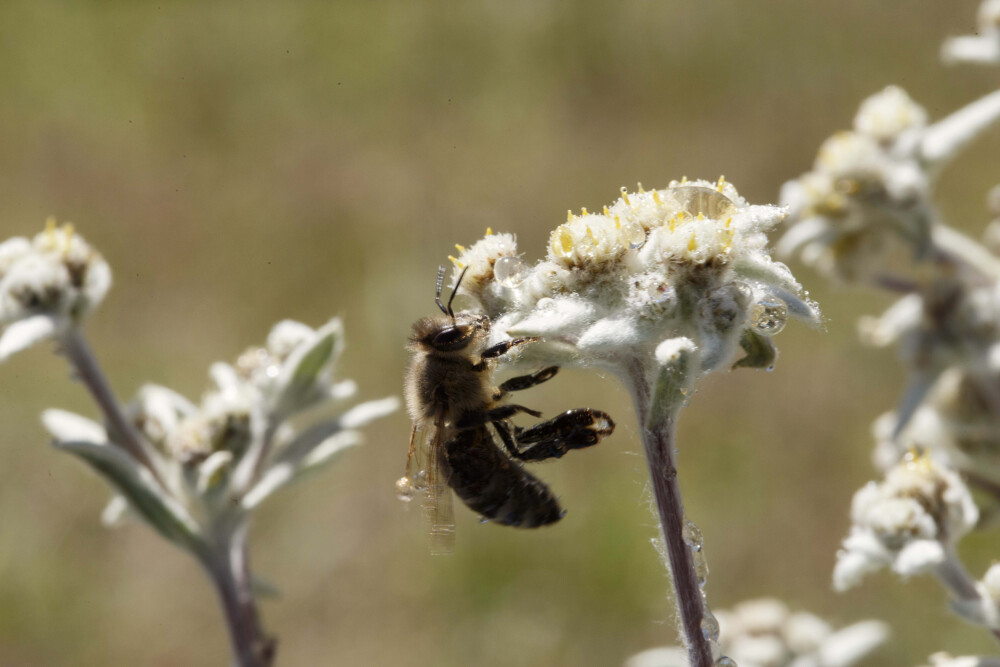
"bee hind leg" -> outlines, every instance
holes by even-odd
[[[608,414],[600,411],[587,409],[573,409],[530,428],[516,431],[512,438],[515,442],[511,454],[522,461],[539,461],[551,458],[560,458],[572,449],[580,449],[595,445],[613,432],[615,424]]]

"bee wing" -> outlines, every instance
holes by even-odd
[[[425,496],[424,511],[431,538],[431,553],[435,555],[445,555],[453,551],[455,526],[451,490],[447,483],[442,431],[436,428],[428,450],[427,470],[427,487]]]

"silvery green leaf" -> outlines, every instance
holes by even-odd
[[[11,356],[35,344],[51,337],[58,331],[58,321],[50,315],[40,314],[16,321],[9,325],[0,337],[0,362],[4,361]]]
[[[280,451],[274,459],[278,462],[298,462],[310,456],[311,451],[332,436],[342,431],[359,428],[398,409],[400,402],[397,397],[388,397],[383,399],[362,403],[333,418],[319,422],[299,434]]]
[[[231,451],[222,450],[214,452],[210,455],[198,466],[197,479],[195,486],[198,493],[201,495],[205,494],[208,490],[218,484],[224,471],[231,463],[233,459],[233,455]]]
[[[743,332],[740,344],[746,355],[734,363],[733,368],[745,367],[750,368],[772,368],[777,357],[777,349],[770,336],[764,336],[748,329]]]
[[[120,526],[123,522],[125,517],[128,513],[129,509],[128,501],[122,495],[114,495],[102,511],[101,516],[101,522],[105,527],[112,528]]]
[[[307,406],[320,398],[317,384],[321,377],[335,362],[343,347],[343,326],[338,317],[317,330],[312,340],[295,349],[282,366],[277,382],[279,394],[276,398],[275,405],[279,412],[292,412]]]
[[[339,419],[342,428],[347,429],[359,428],[373,421],[396,411],[400,406],[400,399],[394,395],[381,399],[369,401],[353,407],[341,415]]]
[[[686,403],[688,395],[695,379],[695,357],[698,351],[694,342],[685,336],[666,340],[660,343],[655,350],[655,356],[660,368],[653,390],[648,421],[645,428],[654,429],[674,412]]]
[[[361,434],[356,431],[341,431],[317,443],[306,451],[299,451],[300,457],[292,459],[286,457],[276,461],[266,471],[257,482],[243,498],[241,504],[244,510],[249,511],[253,509],[276,491],[299,478],[304,472],[315,469],[331,461],[341,452],[361,442]]]
[[[105,429],[95,421],[70,412],[58,409],[51,409],[43,411],[41,419],[44,427],[58,441],[84,441],[103,445],[107,440],[107,435]]]
[[[254,574],[251,574],[251,588],[255,597],[260,598],[276,599],[281,597],[281,590],[273,583]]]
[[[969,104],[927,128],[923,135],[920,147],[921,158],[931,167],[939,167],[985,131],[1000,118],[1000,89]]]
[[[771,287],[770,292],[776,297],[783,301],[787,306],[789,315],[804,322],[808,325],[814,327],[819,327],[822,323],[822,317],[818,307],[815,303],[800,297],[795,293],[778,287]]]
[[[192,548],[200,542],[200,529],[184,508],[175,500],[160,489],[148,470],[138,464],[124,451],[112,445],[81,441],[57,441],[53,444],[58,448],[74,454],[86,462],[126,498],[134,510],[167,539],[187,548]]]
[[[941,371],[931,371],[913,374],[896,411],[897,421],[892,437],[896,439],[908,423],[920,405],[939,376]]]

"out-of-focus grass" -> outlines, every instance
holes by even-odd
[[[774,201],[779,184],[808,167],[822,138],[849,124],[860,99],[890,83],[901,83],[937,117],[995,87],[994,71],[942,69],[935,60],[941,38],[970,29],[977,2],[743,0],[699,3],[514,1],[343,3],[41,2],[13,0],[0,6],[0,236],[34,233],[48,213],[74,221],[111,261],[118,282],[88,331],[123,396],[150,379],[198,397],[210,361],[233,356],[285,316],[316,324],[343,313],[350,337],[344,372],[359,381],[365,398],[399,392],[408,324],[432,309],[433,272],[454,243],[475,241],[486,227],[514,232],[529,260],[541,256],[547,232],[572,208],[608,204],[622,184],[662,185],[680,175],[729,178],[751,201]],[[408,423],[400,414],[370,428],[368,442],[321,478],[281,495],[255,525],[255,567],[285,591],[281,601],[263,603],[267,625],[280,636],[282,664],[517,665],[608,665],[674,638],[665,577],[649,539],[655,533],[630,406],[612,380],[567,373],[525,399],[549,413],[579,404],[607,409],[620,423],[616,435],[598,448],[540,468],[570,511],[554,529],[526,533],[483,525],[460,509],[457,552],[447,559],[427,556],[419,513],[402,511],[391,490],[404,462]],[[679,457],[689,513],[705,531],[712,606],[773,594],[843,624],[864,617],[885,618],[897,635],[880,662],[913,665],[935,649],[967,653],[991,650],[987,636],[948,617],[942,593],[929,580],[902,584],[884,575],[843,597],[830,593],[829,576],[852,492],[870,477],[868,423],[898,397],[903,379],[890,354],[860,348],[852,332],[855,317],[886,305],[879,296],[834,290],[799,270],[830,320],[822,333],[792,325],[779,338],[783,354],[774,373],[739,372],[707,381],[683,416]],[[195,565],[137,525],[109,534],[96,521],[107,492],[80,465],[47,449],[35,414],[49,405],[92,411],[58,360],[39,349],[0,367],[0,665],[221,664],[228,650],[215,600]],[[955,224],[976,234],[985,222],[983,194],[996,179],[996,134],[960,160],[942,182],[942,210]],[[999,536],[986,533],[969,541],[969,560],[982,567],[998,552]]]

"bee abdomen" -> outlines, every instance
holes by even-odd
[[[461,432],[444,444],[448,468],[448,484],[470,509],[499,524],[527,528],[542,526],[558,521],[564,514],[555,497],[547,486],[499,450],[486,427]]]

